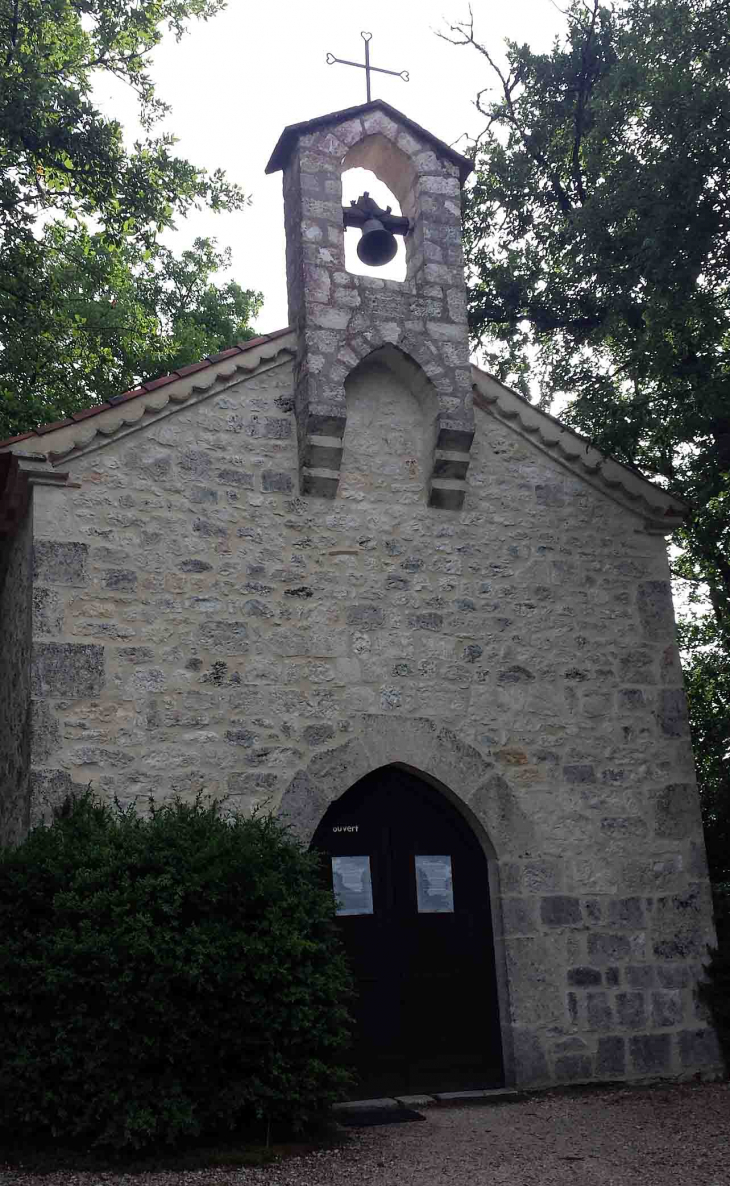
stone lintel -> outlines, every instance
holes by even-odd
[[[315,403],[309,402],[306,411],[306,432],[308,437],[316,437],[333,438],[341,440],[344,435],[346,420],[346,406],[344,400],[325,403],[321,402]]]
[[[443,509],[460,510],[465,500],[466,488],[465,480],[432,478],[430,486],[428,505]]]
[[[468,454],[473,440],[475,430],[473,417],[473,413],[469,418],[451,418],[439,417],[436,446],[436,450],[453,451]]]
[[[470,460],[469,453],[436,448],[434,452],[433,470],[432,474],[433,478],[460,479],[465,479]]]
[[[342,438],[338,437],[310,434],[306,438],[304,446],[304,466],[309,470],[328,470],[334,473],[339,473],[343,449]]]
[[[321,469],[303,467],[301,473],[301,490],[302,494],[322,497],[332,499],[336,497],[339,481],[339,470]]]

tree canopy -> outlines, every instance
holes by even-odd
[[[153,135],[153,128],[169,109],[156,94],[148,66],[149,55],[167,30],[181,37],[190,18],[209,19],[225,5],[221,0],[0,0],[0,435],[18,432],[99,401],[132,383],[222,348],[244,335],[260,304],[260,296],[231,282],[219,289],[211,280],[229,261],[212,241],[201,240],[177,258],[159,238],[192,208],[240,209],[246,196],[218,170],[210,174],[175,154],[172,134]],[[119,122],[104,115],[94,102],[93,86],[104,71],[130,86],[136,95],[144,138],[127,148]]]
[[[714,783],[730,750],[730,139],[730,5],[727,0],[575,0],[566,11],[566,32],[547,54],[534,54],[528,46],[507,42],[506,65],[476,35],[473,21],[452,25],[447,39],[480,53],[490,80],[475,100],[486,126],[475,144],[476,183],[466,196],[465,217],[472,333],[491,370],[547,407],[557,395],[567,402],[560,415],[603,449],[686,498],[692,510],[687,524],[677,535],[674,572],[700,617],[684,629],[693,725],[701,766],[712,736]],[[725,777],[723,801],[730,820],[730,787]],[[712,669],[712,695],[698,695]]]

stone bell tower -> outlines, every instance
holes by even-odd
[[[267,174],[283,169],[289,317],[299,336],[295,375],[301,493],[334,498],[337,493],[347,413],[344,383],[350,371],[369,354],[389,343],[419,365],[434,397],[433,456],[428,495],[430,506],[457,509],[463,504],[470,449],[474,431],[461,234],[460,189],[473,164],[381,100],[285,128],[267,166]],[[407,272],[404,282],[350,274],[345,268],[344,227],[364,221],[359,210],[342,207],[342,172],[356,165],[370,170],[397,196],[404,216],[389,223],[405,236]]]

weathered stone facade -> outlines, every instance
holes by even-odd
[[[0,538],[0,839],[13,844],[27,833],[29,800],[30,705],[31,589],[32,523],[27,507],[5,539]]]
[[[335,501],[300,495],[295,403],[301,350],[294,330],[147,388],[90,418],[59,426],[41,439],[66,485],[35,485],[33,492],[33,822],[42,822],[75,784],[127,801],[210,792],[246,809],[267,802],[308,839],[329,803],[368,772],[393,762],[413,769],[442,789],[472,824],[490,860],[505,1061],[510,1081],[523,1085],[717,1072],[718,1047],[693,994],[712,929],[703,842],[675,633],[664,535],[682,514],[678,502],[614,463],[490,378],[472,369],[477,421],[461,510],[428,505],[439,391],[400,345],[384,344],[353,365],[342,383],[347,411]],[[37,454],[36,436],[5,448]]]

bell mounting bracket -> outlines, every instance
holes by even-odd
[[[393,215],[390,205],[383,211],[366,191],[356,201],[352,201],[349,207],[343,207],[343,223],[345,227],[356,227],[361,229],[368,220],[373,219],[379,220],[385,229],[394,234],[406,235],[410,229],[410,223],[409,218]]]

